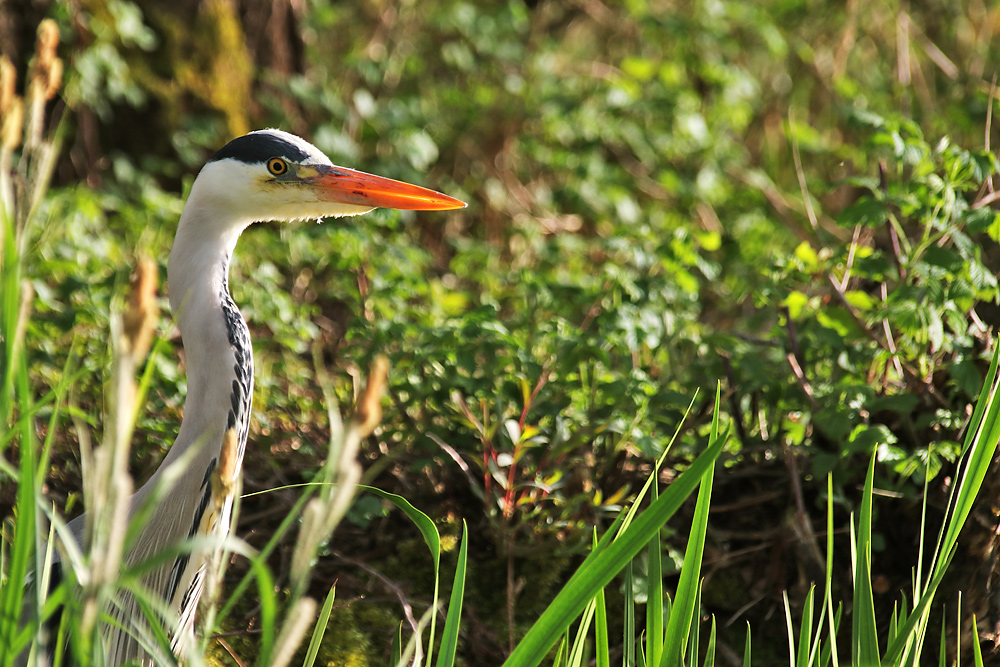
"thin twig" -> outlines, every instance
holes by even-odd
[[[818,220],[812,205],[801,160],[795,127],[794,111],[790,107],[789,112],[790,139],[792,150],[793,161],[807,217],[814,232],[818,231]]]
[[[373,568],[365,562],[348,556],[339,551],[331,549],[331,554],[344,562],[359,568],[363,570],[376,578],[394,594],[404,611],[404,615],[412,631],[416,634],[418,631],[418,625],[413,613],[412,607],[401,587],[396,584],[385,575]]]

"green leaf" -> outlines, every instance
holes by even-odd
[[[887,219],[887,210],[884,202],[875,199],[871,197],[863,197],[856,202],[843,209],[836,217],[837,224],[847,227],[853,227],[860,225],[872,227],[884,224]]]

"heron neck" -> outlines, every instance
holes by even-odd
[[[199,447],[191,474],[200,474],[202,465],[217,457],[226,431],[235,427],[238,441],[237,471],[240,466],[247,436],[251,406],[253,382],[253,359],[248,327],[228,292],[228,275],[231,256],[242,229],[224,224],[219,220],[199,220],[188,213],[192,207],[190,199],[180,223],[168,264],[168,285],[171,307],[183,340],[187,378],[187,394],[182,425],[176,441],[164,461],[163,468],[193,446]]]

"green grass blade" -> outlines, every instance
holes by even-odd
[[[663,651],[664,633],[664,593],[663,586],[662,553],[663,546],[660,537],[660,531],[656,531],[650,540],[648,546],[646,624],[646,643],[645,653],[648,664],[658,665]],[[651,489],[651,496],[654,503],[658,495],[658,487],[654,484]]]
[[[274,582],[270,572],[262,555],[258,555],[250,561],[254,576],[257,580],[260,606],[260,620],[261,638],[259,646],[259,657],[258,664],[264,666],[269,665],[273,646],[273,641],[277,634],[277,603]]]
[[[807,664],[815,666],[817,658],[820,654],[822,643],[824,621],[832,616],[832,591],[834,540],[833,485],[832,474],[827,474],[827,481],[826,559],[824,574],[824,593],[819,616],[816,625],[816,630]]]
[[[795,667],[795,659],[796,653],[794,632],[791,611],[787,591],[782,591],[782,599],[785,616],[789,653],[789,663],[790,667]]]
[[[700,589],[701,572],[714,477],[714,462],[703,473],[689,536],[673,606],[668,620],[664,644],[666,650],[659,664],[665,667],[680,664],[685,654],[686,641],[692,624],[696,619],[698,612],[694,605]],[[710,440],[719,442],[719,416],[717,408],[713,416]],[[721,398],[721,385],[717,387],[716,406]],[[649,664],[658,664],[652,658]]]
[[[313,667],[319,652],[329,622],[335,598],[336,585],[330,589],[315,625],[303,663],[303,667]]]
[[[686,650],[681,660],[681,665],[696,664],[697,660],[698,651],[700,644],[700,625],[701,595],[704,580],[701,580],[698,587],[691,622],[690,630],[686,644]],[[687,659],[690,654],[691,660]]]
[[[983,417],[988,407],[992,408],[990,398],[995,391],[995,385],[1000,364],[1000,357],[998,357],[999,347],[994,352],[980,395],[977,400],[976,405],[963,445],[962,456],[966,454],[972,446],[979,430],[979,426],[983,423]]]
[[[942,613],[941,625],[939,655],[939,659],[938,661],[939,667],[946,667],[947,663],[947,638],[945,614]],[[955,639],[960,649],[960,636]]]
[[[566,667],[567,663],[568,645],[568,639],[564,634],[561,638],[553,663],[554,667]]]
[[[635,604],[632,564],[630,561],[624,569],[623,574],[624,579],[623,648],[623,667],[633,667],[636,663],[636,649],[637,639],[635,631],[636,627],[635,620]]]
[[[647,509],[637,516],[630,527],[623,532],[598,555],[585,561],[518,645],[504,664],[508,665],[529,666],[537,665],[599,590],[608,584],[649,541],[681,506],[698,485],[707,470],[713,467],[725,441],[725,437],[718,437],[710,442],[707,448]]]
[[[749,622],[747,622],[746,636],[745,643],[743,663],[743,667],[751,667],[752,663],[751,640],[751,628]]]
[[[984,667],[984,662],[978,635],[977,620],[976,616],[974,613],[972,619],[973,640],[972,644],[973,648],[974,663],[975,667]]]
[[[859,524],[857,537],[853,600],[854,608],[852,632],[853,663],[875,667],[881,664],[871,582],[871,515],[876,457],[873,452],[867,473],[859,516]]]
[[[812,636],[815,586],[810,586],[803,607],[799,637],[799,641],[795,658],[795,665],[798,667],[808,667],[811,647],[813,643]]]
[[[702,667],[714,667],[715,661],[716,635],[716,620],[714,614],[711,617],[711,623],[710,634],[704,662]]]
[[[610,648],[605,593],[603,588],[599,590],[595,599],[596,605],[595,636],[595,657],[596,667],[610,667]]]
[[[636,497],[629,510],[618,516],[623,517],[623,528],[627,528],[630,524],[643,500],[653,487],[657,477],[657,472],[659,471],[674,443],[678,437],[693,407],[699,392],[696,391],[683,415],[680,420],[671,438],[658,458],[653,468],[653,473],[647,477],[646,481]]]
[[[434,578],[433,607],[435,611],[431,616],[429,634],[427,645],[426,665],[432,664],[436,625],[440,578],[440,535],[433,521],[424,513],[416,508],[403,497],[369,486],[359,485],[358,489],[370,492],[390,502],[403,512],[415,525],[421,533],[431,553],[434,568]]]
[[[437,667],[452,667],[455,661],[459,632],[461,625],[461,614],[463,605],[468,548],[468,532],[466,524],[463,520],[463,532],[446,619],[441,639],[441,645],[437,663]]]
[[[568,667],[582,667],[585,663],[585,657],[590,626],[593,620],[596,608],[596,596],[586,607],[579,621],[575,638],[569,648],[568,655],[566,663]]]
[[[390,667],[399,667],[402,661],[402,647],[403,643],[402,632],[402,623],[399,623],[393,637],[390,649]]]
[[[930,607],[938,587],[943,579],[954,555],[958,538],[985,477],[1000,438],[1000,406],[996,381],[1000,346],[994,352],[989,371],[968,431],[964,447],[965,458],[952,506],[941,532],[942,536],[933,559],[930,578],[918,599],[914,600],[913,612],[899,626],[896,639],[887,646],[884,660],[889,663],[898,662],[905,652],[914,661],[918,661],[923,632],[926,627]]]
[[[836,647],[836,639],[840,624],[843,608],[843,604],[839,602],[836,614],[832,612],[832,604],[828,603],[828,614],[827,618],[828,622],[829,636],[823,644],[817,664],[821,667],[831,664],[835,667],[839,667],[839,660]]]
[[[37,538],[37,516],[36,491],[38,484],[35,474],[38,468],[35,459],[35,443],[29,428],[22,436],[20,452],[19,475],[17,491],[17,519],[7,578],[10,584],[0,588],[0,619],[5,619],[0,625],[0,664],[9,664],[22,648],[16,645],[15,640],[25,594],[24,584],[27,574],[32,568],[32,556]],[[23,368],[17,383],[22,384],[28,371]],[[28,401],[28,395],[22,392],[20,398],[22,405]]]

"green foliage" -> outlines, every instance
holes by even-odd
[[[235,298],[253,328],[258,370],[252,480],[321,481],[328,402],[315,372],[317,357],[337,365],[332,393],[346,404],[374,355],[388,354],[393,366],[383,428],[362,444],[369,482],[399,492],[434,516],[460,510],[472,536],[511,570],[507,600],[496,585],[490,632],[515,635],[531,621],[504,611],[539,607],[536,557],[573,558],[633,500],[649,466],[665,452],[692,396],[724,379],[720,427],[732,434],[722,461],[734,477],[796,459],[807,511],[832,473],[828,495],[849,506],[876,455],[870,484],[915,499],[957,465],[970,404],[983,386],[998,301],[995,155],[980,146],[990,105],[987,65],[998,55],[968,27],[987,24],[976,8],[933,2],[904,7],[876,3],[724,2],[599,4],[442,2],[392,6],[314,1],[298,16],[302,64],[294,72],[260,69],[252,101],[238,99],[251,74],[239,49],[245,28],[222,5],[187,22],[145,2],[54,3],[65,40],[68,159],[28,227],[4,226],[0,366],[1,453],[41,446],[37,465],[57,503],[74,513],[79,500],[78,428],[103,436],[109,319],[138,254],[151,253],[164,271],[172,233],[194,171],[248,115],[257,126],[281,126],[309,137],[338,162],[431,186],[470,200],[470,209],[443,219],[393,212],[317,225],[253,228],[241,239],[231,276]],[[169,324],[164,324],[146,372],[131,463],[141,478],[161,460],[179,426],[184,377]],[[681,528],[629,568],[644,595],[672,583],[657,554],[681,554]],[[680,471],[691,463],[711,429],[706,401],[697,405],[669,460]],[[261,538],[261,559],[276,553],[291,518]],[[619,608],[600,602],[594,609],[594,627],[613,626]],[[231,62],[238,81],[220,94],[219,62]],[[884,531],[875,508],[870,521],[873,560]],[[19,476],[22,460],[0,460],[0,475]],[[387,510],[368,505],[354,515],[380,522]],[[820,618],[836,619],[829,580]],[[814,636],[809,655],[837,652]],[[584,649],[567,638],[564,656],[578,658]],[[9,493],[4,512],[29,500]],[[754,643],[758,653],[774,643],[770,634]],[[18,310],[30,294],[30,318]]]

